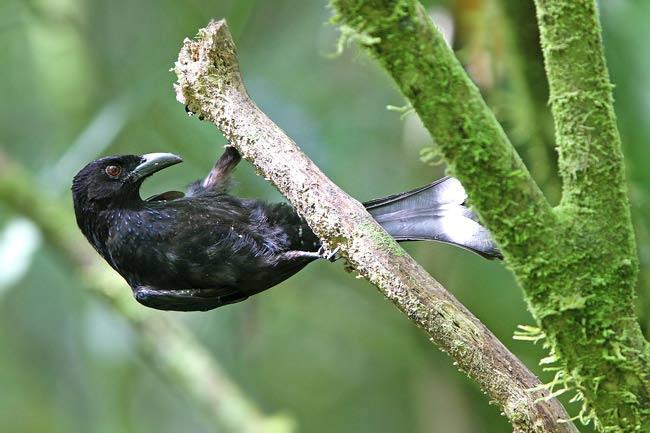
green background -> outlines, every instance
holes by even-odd
[[[206,173],[225,141],[213,126],[186,116],[183,106],[174,100],[172,67],[182,41],[213,18],[227,17],[236,41],[245,82],[256,103],[295,140],[335,183],[361,201],[420,186],[444,175],[444,166],[430,166],[419,161],[420,148],[432,145],[413,114],[403,118],[385,106],[405,104],[386,75],[370,59],[353,47],[334,57],[338,35],[324,1],[87,0],[0,0],[0,96],[0,150],[25,166],[36,176],[33,187],[71,207],[69,182],[78,169],[98,155],[168,151],[182,155],[186,163],[167,170],[146,183],[143,195],[182,187]],[[314,263],[292,279],[245,302],[206,313],[154,313],[173,317],[187,325],[264,414],[284,413],[294,418],[301,432],[417,432],[466,433],[511,431],[504,417],[462,373],[369,284],[344,271],[342,263]],[[211,432],[217,429],[184,392],[161,378],[134,348],[134,335],[126,322],[87,292],[51,248],[44,244],[22,262],[27,272],[0,286],[0,432]],[[650,2],[610,0],[601,3],[606,52],[615,90],[617,114],[624,145],[642,267],[639,308],[644,328],[648,330],[648,262],[650,255],[647,224],[650,216],[650,145],[650,57],[645,43],[650,39]],[[545,380],[552,378],[536,364],[546,354],[540,346],[511,339],[518,324],[534,324],[507,267],[452,247],[430,243],[406,245],[407,250],[481,319],[512,351]],[[515,122],[519,96],[509,73],[508,26],[494,1],[427,2],[436,16],[445,15],[456,21],[454,46],[508,130]],[[281,201],[281,196],[245,163],[237,170],[237,194]],[[0,229],[17,217],[0,202]],[[18,249],[25,239],[10,241],[0,235],[0,246]],[[527,134],[514,128],[515,143],[525,150]],[[0,275],[16,270],[2,265]],[[578,404],[566,405],[574,415]],[[552,195],[552,183],[543,186]]]

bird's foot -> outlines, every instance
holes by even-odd
[[[341,258],[338,254],[340,250],[340,246],[338,246],[333,250],[329,250],[323,246],[321,246],[318,251],[317,253],[319,257],[327,260],[333,263],[334,262]]]
[[[331,262],[334,262],[341,258],[338,254],[340,247],[338,247],[331,251],[322,246],[321,246],[317,252],[309,251],[299,251],[295,250],[286,252],[281,255],[284,260],[307,259],[325,259]]]

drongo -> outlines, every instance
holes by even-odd
[[[139,189],[145,179],[160,170],[183,161],[178,156],[168,153],[110,156],[89,163],[74,177],[72,189],[76,220],[82,232],[97,251],[129,284],[137,301],[146,306],[158,309],[186,311],[207,310],[237,302],[274,286],[288,278],[316,259],[325,257],[319,239],[290,205],[237,197],[228,192],[230,175],[241,158],[235,147],[227,146],[207,177],[190,185],[185,192],[170,191],[142,200]],[[491,259],[501,257],[486,228],[481,226],[472,211],[464,206],[467,196],[459,181],[451,177],[446,177],[421,188],[364,203],[365,207],[382,227],[398,241],[431,240],[457,245]]]

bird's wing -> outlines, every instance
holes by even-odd
[[[224,152],[216,162],[208,175],[200,185],[206,190],[215,190],[224,191],[228,189],[230,176],[232,172],[240,161],[241,157],[236,148],[228,144],[225,148]]]
[[[163,201],[169,201],[185,197],[185,193],[178,191],[169,191],[154,195],[150,197],[145,200],[146,202]]]

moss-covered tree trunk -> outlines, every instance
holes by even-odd
[[[629,209],[621,148],[612,105],[612,88],[605,64],[595,0],[536,0],[538,20],[550,89],[563,190],[560,207],[551,208],[478,92],[420,4],[414,0],[332,0],[336,21],[363,35],[357,39],[380,62],[412,104],[440,148],[453,174],[460,178],[483,222],[489,227],[503,251],[507,263],[522,286],[530,308],[550,346],[551,356],[545,360],[559,366],[555,384],[574,390],[584,403],[581,417],[583,421],[593,420],[601,430],[613,432],[638,432],[650,430],[650,349],[635,318],[633,304],[638,266]]]

